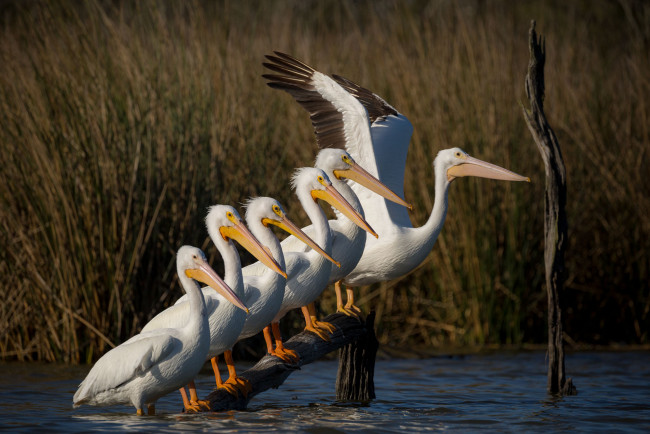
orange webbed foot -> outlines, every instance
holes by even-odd
[[[328,342],[331,340],[330,338],[325,331],[316,328],[312,326],[308,326],[303,330],[311,332],[315,334],[323,340]]]
[[[312,318],[312,325],[316,328],[324,331],[331,334],[331,333],[335,332],[337,328],[332,324],[328,322],[323,321],[319,321],[314,318]]]
[[[232,395],[236,398],[239,396],[239,392],[237,386],[232,382],[227,381],[217,386],[217,389],[223,389],[227,392]]]
[[[238,376],[228,380],[227,383],[229,382],[234,385],[241,394],[245,397],[252,391],[252,387],[251,382],[246,379]]]
[[[185,405],[184,408],[184,412],[187,413],[198,413],[202,411],[199,403],[195,401],[190,401],[189,405]]]
[[[210,402],[206,400],[199,400],[195,401],[190,401],[190,405],[198,407],[198,411],[209,411],[211,410],[210,406]]]
[[[364,320],[363,319],[362,312],[360,308],[355,305],[354,304],[353,300],[348,300],[348,302],[341,308],[343,309],[338,311],[341,312],[349,316],[354,317],[360,321]]]
[[[286,363],[291,364],[297,364],[300,360],[298,353],[292,350],[283,347],[279,348],[276,348],[271,354],[281,359]]]

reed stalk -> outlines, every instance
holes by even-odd
[[[207,207],[217,202],[237,205],[253,194],[279,198],[297,222],[308,224],[287,184],[293,169],[312,164],[317,150],[308,117],[289,96],[269,89],[261,77],[263,56],[275,49],[291,53],[325,72],[341,74],[375,91],[409,117],[415,128],[407,163],[405,193],[415,206],[412,221],[423,225],[434,202],[431,162],[439,150],[458,145],[475,156],[532,177],[531,185],[472,179],[457,180],[451,187],[448,219],[427,263],[403,279],[360,289],[360,307],[377,311],[378,338],[383,345],[444,346],[544,343],[545,299],[543,288],[543,167],[520,112],[527,61],[527,28],[532,17],[547,38],[546,110],[565,152],[569,186],[566,333],[573,341],[591,343],[647,343],[650,323],[650,193],[647,180],[649,137],[650,7],[642,2],[545,2],[338,2],[332,1],[270,2],[110,2],[92,0],[85,2],[5,2],[0,8],[0,155],[4,156],[0,169],[0,357],[7,359],[88,362],[138,331],[146,321],[181,295],[175,278],[174,253],[183,243],[204,247],[217,270],[221,264],[202,224]],[[320,307],[328,312],[334,304],[332,290],[325,291]]]

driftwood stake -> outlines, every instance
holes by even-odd
[[[346,345],[366,334],[366,328],[362,322],[345,315],[336,313],[328,316],[324,320],[336,326],[337,330],[330,336],[331,340],[327,342],[310,332],[301,332],[285,342],[284,346],[295,351],[300,355],[300,362],[296,365],[288,365],[275,356],[266,355],[256,365],[239,375],[250,381],[253,390],[245,397],[241,395],[235,397],[223,390],[216,389],[209,394],[207,399],[210,403],[211,411],[244,410],[252,398],[258,394],[271,388],[278,388],[292,372],[321,358],[325,355]]]
[[[545,233],[545,265],[548,302],[548,326],[549,330],[548,351],[548,366],[547,389],[549,393],[568,395],[577,393],[571,379],[566,380],[565,373],[562,321],[561,310],[562,293],[564,284],[564,254],[567,240],[566,197],[566,172],[557,138],[547,121],[543,108],[544,86],[545,44],[543,38],[537,36],[535,29],[535,21],[532,21],[529,33],[529,43],[530,57],[525,84],[526,93],[530,103],[530,110],[522,107],[526,121],[544,162],[546,176],[544,229]]]
[[[366,317],[365,324],[367,332],[362,336],[353,342],[345,346],[339,350],[339,365],[336,383],[336,394],[337,400],[344,401],[360,401],[365,402],[375,399],[374,382],[374,369],[377,350],[379,345],[374,332],[374,326],[375,312],[373,311]]]

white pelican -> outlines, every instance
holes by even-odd
[[[244,301],[250,310],[238,339],[241,340],[255,335],[263,330],[268,352],[281,358],[285,361],[289,361],[282,346],[274,350],[271,336],[267,327],[275,317],[282,304],[286,282],[283,278],[257,263],[243,268],[245,287]],[[251,231],[261,243],[267,247],[273,257],[281,267],[285,267],[285,257],[278,239],[268,225],[274,225],[289,233],[292,237],[320,254],[336,265],[341,265],[324,251],[307,235],[288,218],[282,206],[277,200],[267,197],[257,197],[248,201],[246,205],[246,222]],[[293,261],[291,252],[286,253],[288,261]],[[293,276],[287,272],[289,279]]]
[[[325,332],[320,326],[327,327],[326,322],[314,326],[307,305],[314,301],[326,287],[331,273],[331,267],[326,258],[314,251],[302,252],[291,251],[283,248],[288,277],[281,308],[272,323],[273,331],[277,346],[282,347],[279,329],[279,321],[290,309],[301,308],[306,322],[305,330],[312,331],[325,340],[329,339]],[[324,251],[331,255],[332,243],[332,237],[327,217],[316,201],[320,199],[324,200],[362,228],[377,237],[375,232],[333,186],[325,172],[320,169],[311,167],[296,170],[292,181],[292,185],[301,204],[312,223],[313,228],[311,236]],[[297,359],[297,353],[286,349],[282,349],[292,358]]]
[[[243,223],[237,211],[230,205],[216,205],[211,207],[206,217],[206,224],[208,232],[224,261],[224,279],[242,301],[245,297],[244,282],[239,254],[232,240],[236,241],[255,256],[263,264],[285,277],[286,275],[282,268],[250,232]],[[229,351],[236,342],[245,322],[248,309],[239,309],[216,294],[208,286],[202,289],[206,302],[210,329],[210,346],[207,358],[211,360],[217,387],[224,388],[235,396],[243,386],[237,379],[231,352]],[[189,295],[184,295],[172,306],[161,312],[144,326],[143,331],[175,326],[188,320],[189,308]],[[208,407],[207,401],[199,401],[194,382],[189,382],[191,408],[185,410],[197,410],[199,406]],[[217,365],[217,356],[223,353],[230,374],[227,382],[222,382]]]
[[[377,95],[336,74],[333,79],[289,55],[275,51],[276,56],[265,56],[272,62],[263,64],[278,74],[264,75],[270,87],[287,91],[309,112],[319,147],[344,147],[353,158],[392,190],[403,195],[406,157],[413,128],[409,120]],[[354,270],[345,277],[344,284],[351,286],[367,285],[400,277],[417,267],[430,252],[443,225],[447,209],[447,196],[450,183],[457,177],[474,176],[513,181],[531,181],[529,179],[500,167],[474,158],[458,147],[439,152],[433,163],[435,175],[435,199],[431,215],[425,225],[414,229],[405,209],[368,193],[353,185],[369,222],[382,233],[380,240],[367,237],[363,255]]]
[[[189,246],[182,246],[177,253],[177,271],[181,285],[188,294],[189,302],[189,310],[186,320],[180,326],[143,332],[135,336],[111,350],[99,359],[79,387],[73,398],[74,407],[84,404],[93,405],[111,405],[131,403],[136,409],[138,415],[144,415],[143,409],[146,403],[149,414],[155,414],[155,404],[158,398],[185,385],[198,373],[206,359],[210,344],[210,337],[206,305],[200,287],[193,279],[206,283],[228,300],[243,309],[242,303],[224,281],[220,279],[208,264],[204,254],[200,249]]]
[[[316,159],[315,167],[322,169],[328,176],[333,185],[361,216],[365,218],[365,213],[357,196],[345,180],[351,180],[371,191],[391,201],[411,209],[411,206],[354,161],[352,157],[344,150],[336,148],[326,148],[319,152]],[[357,316],[358,312],[353,311],[353,297],[352,290],[348,288],[348,305],[343,306],[340,289],[340,281],[355,268],[362,255],[366,241],[366,232],[335,209],[336,219],[329,220],[332,236],[332,255],[342,263],[341,267],[331,267],[331,273],[327,284],[335,283],[335,287],[337,299],[337,311]],[[292,236],[283,241],[282,246],[284,250],[296,250],[300,247]],[[314,230],[313,225],[303,229],[308,235]],[[316,317],[312,315],[312,323]],[[314,308],[310,305],[310,310]]]

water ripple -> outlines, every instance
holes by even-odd
[[[248,411],[190,415],[181,414],[180,396],[171,393],[157,403],[158,416],[138,418],[129,407],[84,407],[72,409],[72,396],[89,367],[31,364],[3,364],[0,380],[0,429],[18,432],[39,430],[76,432],[99,431],[159,431],[280,432],[291,431],[309,433],[463,431],[487,430],[541,432],[565,430],[591,431],[650,432],[650,354],[646,352],[625,353],[582,353],[568,355],[567,371],[572,374],[580,395],[561,398],[549,397],[546,393],[545,357],[543,353],[498,354],[418,360],[377,361],[375,383],[378,399],[368,403],[337,402],[334,391],[337,363],[332,361],[316,362],[291,375],[280,389],[268,391],[254,398]],[[207,370],[196,383],[203,396],[212,389],[213,379]]]

